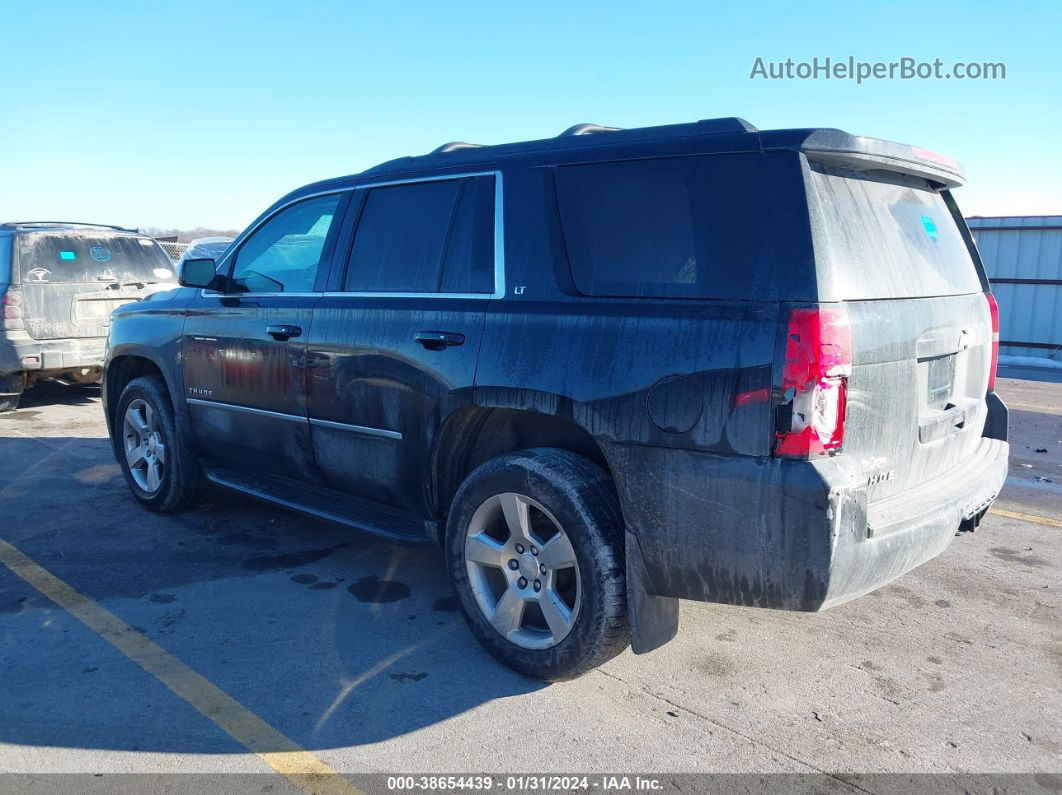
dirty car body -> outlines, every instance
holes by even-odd
[[[277,202],[231,245],[208,289],[185,288],[115,311],[104,390],[117,455],[122,455],[115,407],[127,382],[147,372],[162,378],[174,405],[176,429],[211,482],[399,540],[442,540],[462,483],[484,463],[529,447],[567,450],[606,473],[618,500],[632,644],[641,653],[668,641],[678,629],[678,598],[812,612],[869,592],[940,553],[959,530],[974,527],[1004,482],[1007,456],[1007,410],[994,392],[997,319],[984,268],[950,192],[963,181],[958,165],[925,150],[825,129],[759,131],[738,118],[633,130],[580,125],[555,139],[498,146],[448,145],[426,156],[400,158],[357,175],[305,186]],[[242,268],[240,256],[257,257],[264,231],[288,213],[312,212],[294,237],[319,234],[311,269],[261,265],[269,274]],[[423,231],[395,231],[399,207],[447,241],[434,261],[409,242]]]
[[[132,230],[100,225],[59,222],[14,222],[0,224],[0,295],[4,308],[3,327],[0,331],[0,394],[14,404],[22,391],[41,378],[61,378],[76,382],[96,382],[100,380],[111,311],[124,303],[138,301],[162,283],[176,284],[172,264],[156,241]]]

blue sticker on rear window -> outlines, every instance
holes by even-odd
[[[106,246],[94,246],[89,248],[90,255],[95,261],[102,262],[108,262],[111,258],[111,252]]]
[[[59,256],[61,260],[76,260],[76,253],[72,251],[60,251]]]
[[[938,230],[933,220],[930,216],[922,215],[921,217],[921,221],[926,233],[927,237],[934,240],[938,238]]]

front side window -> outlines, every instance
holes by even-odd
[[[419,182],[368,189],[351,250],[344,286],[350,292],[415,293],[490,293],[493,289],[493,177],[468,178]]]
[[[329,194],[300,202],[277,213],[249,236],[238,251],[232,274],[232,291],[237,292],[308,292],[313,291],[318,268],[340,199],[341,194]]]

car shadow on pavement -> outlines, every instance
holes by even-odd
[[[370,744],[438,725],[485,702],[534,690],[544,685],[518,675],[488,657],[468,631],[451,592],[441,552],[433,546],[398,546],[221,491],[210,492],[204,505],[176,514],[154,514],[133,501],[104,438],[6,436],[0,422],[0,538],[146,636],[306,749]],[[0,742],[28,746],[168,752],[233,753],[241,750],[230,737],[113,647],[0,564]]]
[[[101,390],[99,384],[68,384],[47,380],[39,383],[22,394],[19,404],[19,410],[32,409],[53,405],[64,405],[75,406],[86,405],[98,401]]]

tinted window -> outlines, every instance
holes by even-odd
[[[584,294],[605,296],[715,298],[772,298],[805,275],[810,264],[806,222],[794,216],[794,209],[806,216],[803,203],[790,200],[800,184],[796,161],[742,154],[667,158],[561,166],[556,171],[557,193],[564,235],[576,288]],[[776,248],[784,249],[787,272],[775,279],[778,262]]]
[[[493,289],[493,178],[486,177],[422,182],[368,189],[355,235],[345,281],[345,290],[357,292],[433,293],[490,293]]]
[[[11,276],[11,260],[12,238],[8,237],[0,236],[0,283],[9,283]]]
[[[885,174],[871,176],[812,164],[812,188],[817,194],[822,212],[824,236],[828,243],[829,256],[823,264],[823,277],[841,299],[863,299],[939,296],[979,292],[982,287],[976,268],[955,220],[940,193],[919,178]]]
[[[174,265],[159,244],[153,239],[128,235],[122,236],[97,232],[61,233],[40,233],[17,235],[19,271],[23,282],[89,282],[96,283],[117,282],[121,283],[136,282],[155,283],[175,280]]]
[[[248,237],[237,253],[233,274],[233,290],[239,292],[313,292],[317,270],[341,195],[331,194],[300,202],[277,213]]]
[[[440,291],[447,293],[491,293],[494,289],[494,177],[478,177],[473,179],[464,180],[444,258]]]

